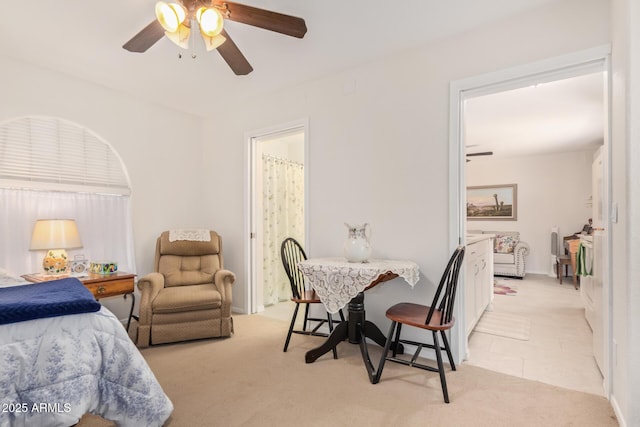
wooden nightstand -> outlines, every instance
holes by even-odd
[[[135,303],[134,284],[135,274],[123,272],[118,272],[104,275],[89,273],[77,276],[69,275],[60,275],[56,276],[39,273],[22,275],[23,278],[31,282],[38,283],[70,277],[75,277],[83,283],[92,293],[97,300],[104,298],[122,295],[125,300],[129,294],[132,301],[126,328],[128,331],[132,317],[137,319],[137,316],[133,316],[133,311]]]

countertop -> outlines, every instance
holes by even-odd
[[[496,236],[493,234],[467,234],[466,237],[466,244],[469,245],[483,240],[490,239],[494,238]]]

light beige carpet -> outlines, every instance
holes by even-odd
[[[489,426],[493,427],[548,426],[602,427],[618,425],[609,402],[603,397],[574,391],[506,375],[463,364],[455,372],[447,371],[451,404],[443,402],[438,374],[387,362],[380,384],[370,384],[358,347],[343,341],[338,347],[339,359],[335,361],[329,353],[310,365],[304,362],[305,352],[321,343],[323,338],[293,335],[288,353],[281,352],[288,326],[287,322],[258,315],[238,315],[234,317],[235,335],[231,338],[156,346],[141,351],[176,408],[166,426],[171,427],[226,426],[308,426],[312,427],[405,426]],[[86,416],[80,426],[107,426],[111,425],[98,417]],[[380,352],[377,346],[371,345],[372,356],[377,358]]]
[[[521,316],[503,312],[489,311],[485,311],[474,329],[475,332],[481,332],[504,337],[522,340],[529,340],[530,334],[531,323],[529,319]]]

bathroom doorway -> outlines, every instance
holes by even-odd
[[[250,272],[251,292],[250,313],[262,312],[265,308],[290,299],[289,283],[283,268],[280,256],[280,244],[286,237],[293,237],[304,246],[306,242],[306,172],[305,168],[306,126],[302,124],[285,126],[251,137],[252,167],[250,245],[251,249]]]

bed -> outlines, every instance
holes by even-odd
[[[19,292],[36,290],[47,301],[52,299],[44,287],[33,288],[38,285],[55,284],[61,280],[32,285],[0,270],[0,426],[73,426],[86,413],[96,414],[121,426],[162,426],[173,412],[173,405],[162,389],[148,365],[129,337],[119,320],[107,309],[99,305],[75,314],[58,314],[53,310],[46,311],[42,319],[32,309],[22,310],[30,320],[7,320],[7,314],[14,309],[5,309],[9,300]]]

